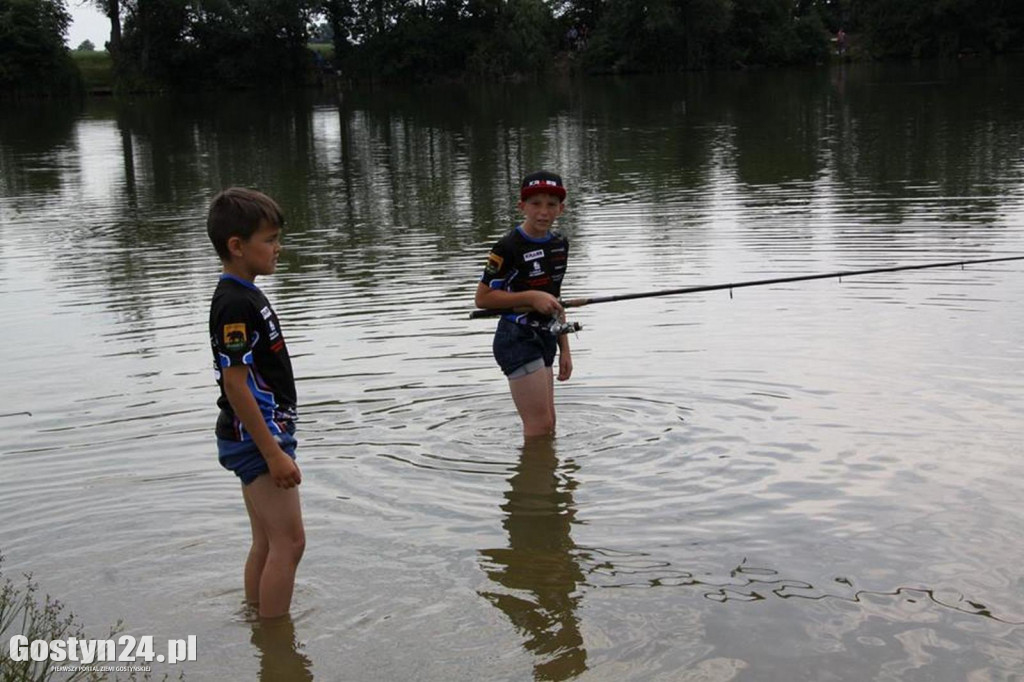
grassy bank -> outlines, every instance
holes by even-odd
[[[113,73],[111,56],[106,50],[90,51],[84,51],[72,50],[71,55],[81,74],[85,90],[90,93],[109,93],[113,91]]]
[[[87,51],[73,50],[70,53],[82,76],[83,85],[87,93],[94,94],[111,94],[114,90],[113,62],[110,53],[104,50]],[[327,63],[333,58],[333,47],[328,44],[310,44],[308,48],[322,59],[323,63]]]

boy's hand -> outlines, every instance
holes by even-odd
[[[272,477],[277,487],[286,489],[294,487],[301,483],[301,473],[298,466],[293,459],[286,454],[282,449],[267,459],[267,463],[271,477]]]
[[[564,315],[564,310],[558,299],[549,293],[541,291],[532,291],[530,306],[537,312],[552,317]]]
[[[569,353],[563,351],[559,353],[559,371],[557,377],[558,381],[567,381],[570,377],[573,370],[573,366],[571,356]]]

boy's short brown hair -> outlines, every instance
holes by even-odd
[[[259,191],[245,188],[233,187],[222,191],[211,201],[207,221],[207,233],[218,255],[223,262],[230,259],[228,244],[229,238],[237,236],[247,240],[257,231],[264,220],[276,227],[284,227],[284,216],[279,206],[273,199]]]

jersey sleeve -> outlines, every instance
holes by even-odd
[[[496,243],[488,255],[487,261],[480,281],[493,289],[504,289],[513,264],[513,260],[511,250],[504,239]]]
[[[242,298],[229,302],[218,310],[213,322],[212,340],[218,361],[218,366],[222,368],[233,366],[254,364],[252,351],[258,339],[257,321],[250,303]]]

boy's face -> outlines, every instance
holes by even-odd
[[[281,247],[281,228],[264,220],[256,231],[247,239],[233,237],[229,242],[233,262],[239,266],[244,272],[252,276],[261,275],[269,275],[275,272]]]
[[[527,226],[536,230],[546,232],[551,228],[554,222],[562,213],[564,209],[564,205],[557,195],[539,193],[528,197],[525,201],[520,201],[517,205],[525,217]]]

